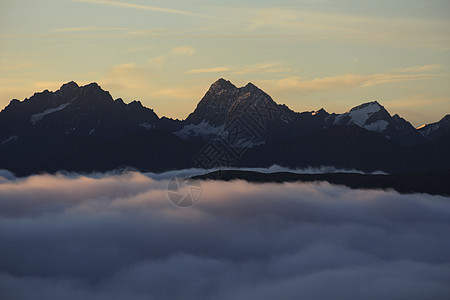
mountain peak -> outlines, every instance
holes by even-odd
[[[259,90],[259,88],[255,85],[253,83],[249,82],[244,88],[245,90],[250,91]]]
[[[324,115],[326,116],[330,114],[323,108],[320,109],[312,113],[312,115],[316,116],[316,115],[320,116]]]
[[[421,134],[421,135],[429,138],[434,139],[438,138],[446,134],[450,131],[450,114],[445,115],[440,121],[433,123],[429,124],[425,124],[417,128]]]
[[[130,107],[143,107],[142,103],[141,102],[137,100],[134,100],[128,104]]]
[[[278,105],[265,93],[253,84],[249,83],[244,87],[238,88],[228,80],[221,78],[213,83],[211,87],[199,103],[193,113],[190,114],[186,120],[187,123],[200,124],[203,120],[212,126],[220,126],[240,116],[251,106],[253,107],[265,103],[271,103],[272,107]]]
[[[384,109],[384,107],[377,101],[371,101],[359,105],[352,108],[349,112],[353,111],[362,110],[360,109],[378,111],[381,109]]]
[[[104,91],[103,90],[98,84],[99,83],[93,82],[89,84],[84,86],[84,88],[90,89],[93,90],[100,90]]]
[[[211,85],[210,90],[216,91],[218,90],[223,90],[234,89],[238,88],[229,81],[222,78],[219,79]]]
[[[60,90],[65,90],[70,89],[79,88],[79,86],[76,82],[72,81],[69,82],[64,84],[60,87]]]
[[[56,93],[59,95],[65,95],[74,94],[78,91],[80,87],[79,86],[76,82],[72,81],[71,80],[70,82],[63,84],[60,88]]]
[[[387,127],[391,118],[390,114],[389,114],[385,108],[376,101],[370,101],[372,102],[367,102],[352,108],[347,112],[343,114],[337,116],[334,121],[334,125],[356,125],[360,127],[364,128],[368,130],[381,132],[385,130]]]

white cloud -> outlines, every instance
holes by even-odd
[[[228,182],[202,181],[202,199],[193,209],[179,209],[169,204],[167,197],[167,180],[156,180],[139,173],[81,176],[74,174],[64,176],[40,175],[13,180],[9,174],[0,184],[0,296],[9,299],[140,299],[291,299],[300,296],[309,299],[354,298],[375,299],[401,298],[414,299],[447,299],[449,295],[450,241],[447,236],[450,229],[450,204],[447,197],[423,195],[400,195],[394,192],[353,190],[323,183],[250,184],[242,181]]]

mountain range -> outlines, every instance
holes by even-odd
[[[425,171],[450,169],[450,115],[446,115],[440,121],[417,128],[396,114],[392,116],[378,101],[361,104],[342,114],[329,113],[323,109],[317,111],[295,112],[285,105],[278,104],[266,93],[251,83],[239,88],[227,80],[218,79],[210,88],[192,113],[184,121],[157,116],[153,110],[145,107],[137,100],[127,104],[121,99],[114,99],[95,82],[81,87],[74,82],[67,83],[54,93],[46,90],[21,101],[14,99],[0,113],[0,169],[7,169],[19,175],[26,175],[38,172],[56,172],[61,170],[79,172],[107,171],[122,168],[132,168],[144,171],[160,172],[167,170],[194,167],[208,168],[221,167],[265,167],[275,164],[295,168],[326,166],[361,170],[366,172],[381,171],[392,173]]]

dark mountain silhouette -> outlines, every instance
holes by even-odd
[[[418,128],[418,130],[423,136],[428,138],[431,139],[437,139],[446,136],[450,131],[450,113],[443,118],[439,121],[434,123],[428,124],[426,124]]]
[[[402,194],[421,193],[426,193],[434,195],[439,195],[450,196],[450,186],[447,181],[450,177],[450,170],[430,172],[418,172],[394,174],[375,174],[341,173],[311,174],[303,174],[288,172],[263,173],[254,171],[232,170],[221,170],[201,175],[192,177],[192,179],[211,179],[227,181],[234,180],[242,180],[261,183],[274,182],[280,183],[285,182],[295,182],[299,181],[306,182],[310,182],[325,181],[334,184],[347,186],[353,189],[393,189]]]
[[[196,125],[200,124],[198,132],[205,131],[206,124],[212,127],[218,127],[245,116],[248,111],[261,109],[255,112],[256,117],[262,112],[274,115],[268,120],[264,136],[265,140],[274,140],[295,136],[309,135],[314,130],[341,125],[351,126],[356,125],[370,131],[378,132],[387,138],[400,145],[413,145],[425,141],[424,137],[407,121],[397,115],[391,116],[387,110],[376,101],[363,104],[353,108],[344,114],[329,114],[324,109],[314,112],[295,113],[286,106],[277,104],[271,97],[251,83],[239,89],[230,82],[220,78],[211,87],[199,103],[196,109],[186,118],[186,123]],[[189,126],[193,136],[203,134],[195,134],[196,126]],[[182,133],[183,138],[189,137],[188,133]],[[213,128],[208,129],[214,132]]]
[[[24,101],[14,100],[1,112],[0,123],[0,139],[3,140],[12,135],[20,137],[44,135],[48,136],[67,135],[71,136],[96,135],[104,137],[117,137],[137,129],[141,126],[154,126],[159,119],[153,110],[144,107],[137,100],[125,105],[122,99],[113,100],[110,94],[102,89],[95,83],[80,87],[74,82],[65,83],[57,92],[45,91],[41,93],[37,93]]]
[[[326,165],[368,171],[405,172],[450,169],[450,120],[448,115],[438,122],[416,129],[408,122],[397,115],[392,116],[381,104],[375,101],[356,106],[343,114],[328,113],[324,109],[314,112],[294,112],[284,105],[277,104],[269,95],[251,83],[239,88],[224,79],[219,79],[210,88],[192,113],[183,121],[157,116],[152,109],[146,108],[138,100],[127,104],[121,99],[113,99],[110,94],[95,83],[80,87],[74,82],[65,83],[58,91],[52,92],[46,90],[22,101],[14,99],[0,113],[0,168],[8,169],[22,176],[37,172],[54,172],[61,170],[84,172],[104,171],[120,168],[134,168],[144,171],[159,171],[191,167],[244,166],[266,166],[278,164],[290,167],[302,167]]]
[[[249,82],[245,87],[238,88],[229,81],[221,78],[213,84],[199,103],[193,113],[188,116],[186,120],[186,124],[198,124],[204,121],[208,122],[211,126],[219,126],[243,116],[246,111],[254,107],[262,106],[276,108],[279,114],[278,118],[283,118],[286,120],[291,120],[295,117],[295,113],[285,106],[279,105],[267,94]]]

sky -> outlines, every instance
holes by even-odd
[[[342,113],[363,102],[378,100],[392,115],[398,113],[416,126],[437,121],[450,111],[450,2],[446,0],[302,0],[254,1],[170,0],[166,1],[118,0],[1,0],[0,5],[0,108],[5,107],[13,97],[21,100],[45,89],[56,90],[64,83],[72,80],[81,85],[96,81],[115,98],[122,97],[126,103],[137,99],[161,116],[183,119],[194,109],[211,84],[219,78],[226,78],[239,87],[252,82],[269,94],[276,102],[287,105],[295,111],[308,111],[323,108],[330,112]]]
[[[179,208],[168,201],[166,173],[157,175],[134,172],[118,174],[76,174],[36,175],[18,179],[5,170],[0,170],[0,299],[77,299],[98,300],[109,299],[297,299],[299,294],[306,299],[449,299],[450,263],[450,203],[448,197],[417,194],[401,195],[393,191],[371,190],[355,190],[322,182],[314,183],[253,184],[242,181],[203,181],[198,184],[202,189],[201,200],[192,208]]]

